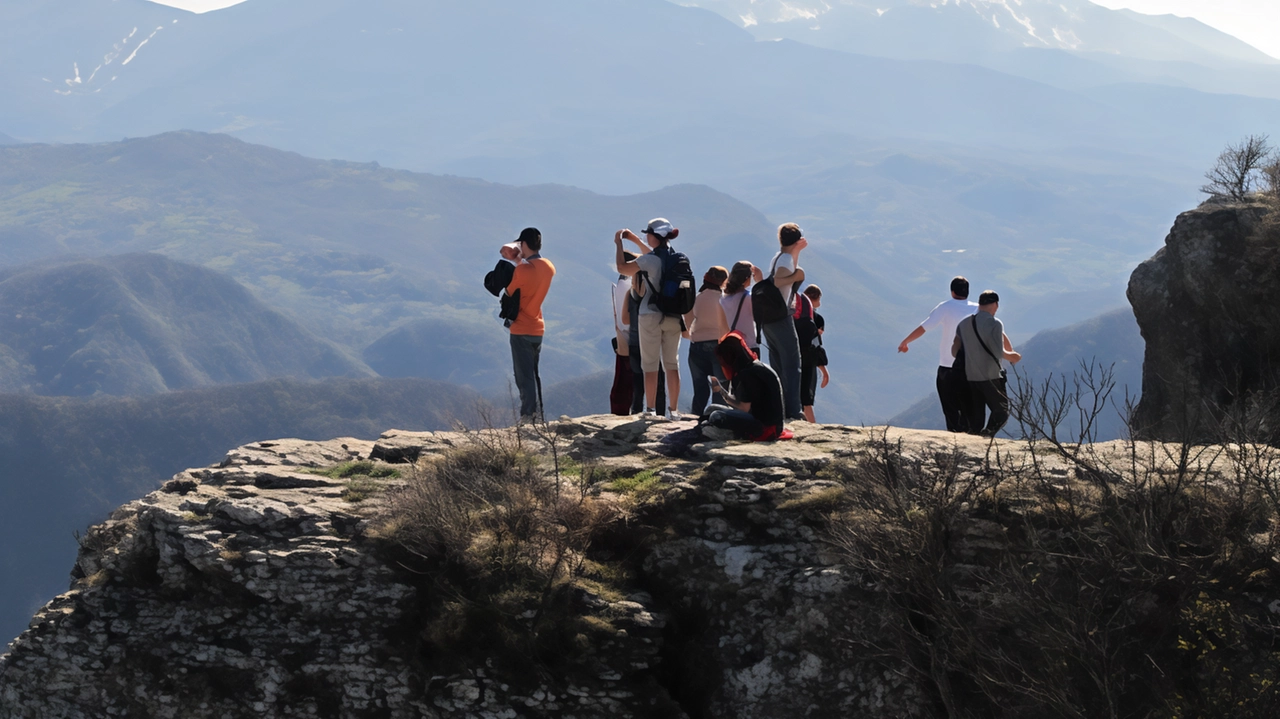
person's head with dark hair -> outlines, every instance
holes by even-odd
[[[979,297],[979,307],[985,310],[992,308],[998,304],[1000,300],[999,295],[993,290],[986,290],[981,293]]]
[[[751,283],[753,266],[749,261],[739,261],[734,264],[729,272],[728,280],[723,292],[731,295],[744,291],[747,286]]]
[[[803,294],[808,297],[815,309],[821,305],[822,291],[817,285],[810,285],[804,289]]]
[[[778,227],[778,239],[782,247],[790,247],[794,245],[804,236],[796,223],[784,223]]]
[[[720,291],[728,278],[728,272],[723,266],[711,266],[704,275],[702,285],[698,292],[710,289]]]
[[[716,355],[721,364],[726,380],[732,380],[735,375],[750,366],[757,358],[756,354],[750,349],[744,336],[741,332],[735,330],[725,335],[716,346]]]
[[[970,290],[969,280],[962,276],[957,276],[950,282],[950,290],[954,299],[964,300],[968,298]]]
[[[651,248],[656,249],[661,246],[666,246],[670,241],[675,239],[678,235],[679,231],[671,222],[664,218],[653,218],[647,225],[645,231],[646,240]]]
[[[542,245],[542,238],[539,230],[532,227],[528,227],[521,231],[518,241],[522,246],[522,255],[526,257],[540,252]]]

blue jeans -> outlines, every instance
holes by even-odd
[[[764,433],[765,427],[759,420],[747,412],[722,405],[713,404],[706,407],[705,423],[710,426],[733,431],[738,438],[754,440]]]
[[[698,416],[702,415],[712,394],[709,381],[711,376],[716,377],[722,385],[727,384],[719,361],[715,354],[717,340],[690,342],[689,349],[688,362],[693,384],[692,414]],[[718,404],[724,402],[716,392],[714,401]]]
[[[762,325],[761,329],[769,354],[769,363],[779,378],[783,392],[786,418],[791,419],[803,419],[801,399],[801,368],[799,342],[793,318],[789,315],[782,320]]]
[[[541,418],[542,407],[541,396],[541,384],[538,369],[543,336],[536,336],[511,334],[510,341],[515,380],[519,392],[521,403],[520,415],[523,420],[536,420]]]

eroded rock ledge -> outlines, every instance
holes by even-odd
[[[832,487],[821,471],[835,459],[866,454],[875,429],[797,424],[795,441],[767,444],[705,442],[673,448],[659,441],[692,423],[646,422],[606,415],[551,423],[572,457],[596,461],[608,477],[652,470],[663,494],[660,511],[636,516],[654,530],[635,556],[640,585],[624,599],[584,596],[581,600],[616,619],[617,638],[596,649],[590,669],[548,681],[498,672],[488,662],[446,675],[434,674],[423,660],[419,640],[421,592],[413,576],[375,550],[380,494],[356,504],[343,498],[349,483],[305,471],[359,459],[409,463],[469,442],[465,434],[389,432],[376,442],[355,440],[259,442],[234,450],[216,467],[183,471],[152,494],[125,506],[86,535],[73,574],[73,588],[43,608],[0,660],[0,715],[7,718],[154,717],[158,718],[289,717],[905,717],[934,715],[909,673],[893,672],[842,637],[880,632],[883,620],[858,601],[877,587],[842,568],[820,535],[821,516],[802,501]],[[918,462],[958,456],[978,467],[994,449],[1015,456],[1024,445],[926,431],[888,430]],[[993,537],[974,530],[971,552],[1002,545],[998,526]]]

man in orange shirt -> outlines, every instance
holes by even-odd
[[[503,246],[500,252],[503,258],[515,265],[511,280],[506,288],[507,296],[519,296],[519,309],[517,317],[510,325],[510,340],[515,379],[521,398],[521,421],[536,421],[542,418],[541,385],[538,367],[544,331],[544,323],[541,308],[555,273],[554,264],[540,256],[542,241],[540,233],[536,228],[526,228],[520,234],[518,242]]]

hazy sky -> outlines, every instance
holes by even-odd
[[[1173,14],[1192,17],[1244,40],[1275,57],[1280,58],[1280,3],[1276,0],[1092,0],[1098,4],[1114,8],[1127,8],[1150,14]],[[164,4],[199,12],[203,12],[233,5],[246,0],[162,0]]]

